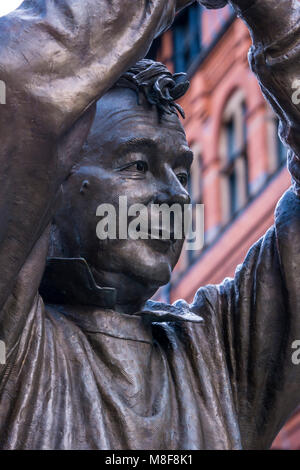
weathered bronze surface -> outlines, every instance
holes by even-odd
[[[167,282],[180,254],[183,241],[119,240],[100,243],[95,234],[96,207],[102,202],[114,204],[118,195],[126,194],[130,202],[185,203],[189,201],[185,176],[191,163],[191,154],[173,102],[187,86],[154,64],[141,62],[135,66],[147,72],[136,86],[129,86],[127,69],[136,82],[139,70],[129,68],[144,56],[154,37],[170,25],[176,12],[192,1],[70,0],[28,1],[17,11],[0,19],[0,78],[7,86],[7,103],[0,106],[1,159],[0,186],[0,340],[6,342],[7,363],[0,366],[0,449],[267,449],[284,422],[299,402],[300,367],[292,363],[292,342],[300,338],[300,239],[299,106],[292,100],[295,79],[300,79],[299,45],[300,11],[298,0],[241,0],[231,3],[250,28],[254,45],[249,58],[266,96],[281,119],[281,135],[289,147],[289,164],[293,185],[278,203],[274,225],[251,249],[233,279],[226,279],[221,285],[200,287],[191,306],[182,300],[171,306],[148,300],[159,286]],[[224,0],[204,0],[207,7],[222,7]],[[152,66],[157,73],[153,82],[148,77]]]

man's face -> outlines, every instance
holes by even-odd
[[[178,260],[182,248],[183,240],[128,239],[124,240],[116,239],[99,240],[95,231],[100,218],[96,216],[97,207],[101,204],[112,204],[119,213],[119,196],[126,196],[128,206],[139,203],[150,209],[151,204],[188,204],[190,200],[187,190],[187,185],[190,166],[192,162],[192,153],[187,144],[183,128],[176,114],[165,115],[159,120],[156,108],[137,104],[137,94],[128,89],[116,89],[109,92],[98,104],[97,114],[84,151],[84,158],[80,166],[74,171],[65,184],[64,190],[65,196],[63,206],[58,219],[67,234],[68,244],[76,246],[79,241],[79,250],[75,255],[84,257],[97,275],[97,280],[103,286],[109,286],[118,273],[122,276],[122,284],[128,279],[133,287],[135,283],[138,290],[143,285],[149,296],[153,294],[158,287],[168,282],[172,271]]]

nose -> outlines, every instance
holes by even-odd
[[[179,204],[182,206],[191,202],[190,196],[187,190],[182,186],[174,172],[170,173],[172,174],[168,174],[168,177],[161,181],[157,188],[157,191],[154,199],[154,203],[159,204],[169,204],[167,205]]]

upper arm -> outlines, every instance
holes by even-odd
[[[0,19],[0,78],[7,83],[7,102],[17,99],[19,108],[29,109],[34,125],[48,133],[53,133],[56,137],[62,135],[95,100],[105,93],[128,67],[145,55],[154,37],[172,21],[175,13],[175,0],[121,0],[87,0],[80,2],[76,0],[26,0],[19,9]]]

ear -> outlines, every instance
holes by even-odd
[[[82,183],[80,190],[80,194],[84,195],[87,189],[89,188],[90,184],[89,180],[84,180]]]

